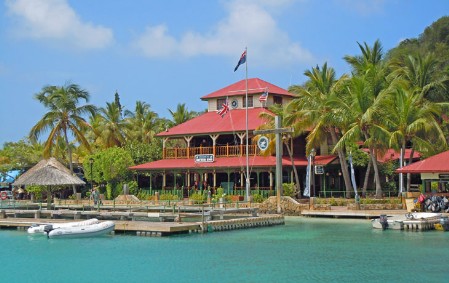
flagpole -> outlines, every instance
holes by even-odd
[[[246,117],[246,183],[246,201],[250,201],[250,185],[249,166],[249,144],[248,140],[249,140],[248,134],[249,136],[248,127],[248,69],[247,64],[248,66],[248,61],[247,46],[245,49],[246,56],[245,65],[245,86],[246,111],[245,109]]]

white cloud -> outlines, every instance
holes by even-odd
[[[113,41],[113,33],[110,29],[90,23],[83,22],[75,12],[68,4],[66,0],[7,0],[6,4],[9,14],[17,20],[18,24],[15,33],[18,37],[32,38],[40,40],[52,40],[56,42],[63,42],[79,48],[88,49],[104,48]]]
[[[221,55],[238,57],[247,45],[248,49],[248,59],[260,62],[265,66],[305,63],[311,62],[313,58],[311,52],[301,46],[299,42],[292,42],[287,33],[279,28],[274,18],[268,11],[273,12],[281,9],[289,4],[291,0],[276,1],[272,0],[257,1],[235,0],[225,4],[229,14],[206,33],[200,33],[193,31],[186,32],[179,38],[170,35],[166,26],[159,26],[147,27],[146,31],[134,42],[134,46],[144,55],[150,57],[172,56],[176,55],[188,57],[204,55]]]

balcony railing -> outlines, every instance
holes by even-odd
[[[200,154],[214,154],[215,157],[234,157],[246,155],[246,145],[225,145],[227,146],[203,147],[177,148],[164,148],[163,153],[163,159],[187,159],[194,158],[195,155]],[[259,155],[261,150],[255,145],[248,145],[248,155]]]

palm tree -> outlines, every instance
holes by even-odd
[[[309,79],[304,86],[294,86],[290,88],[291,92],[298,94],[298,97],[291,101],[287,107],[287,113],[286,121],[287,125],[291,125],[299,132],[303,132],[311,130],[307,137],[306,151],[309,152],[314,148],[318,147],[330,137],[334,146],[338,141],[344,126],[341,122],[338,109],[331,103],[339,94],[347,79],[346,74],[337,80],[334,69],[328,67],[326,62],[321,68],[318,66],[309,70],[304,73]],[[344,147],[335,147],[334,150],[338,154],[342,172],[344,179],[347,195],[351,194],[351,183],[347,164],[345,156]]]
[[[102,144],[106,148],[117,146],[120,147],[125,143],[125,129],[126,125],[125,121],[121,117],[121,108],[114,102],[111,103],[107,102],[106,104],[106,108],[100,108],[98,113],[96,117],[93,117],[93,121],[96,121],[94,131],[97,137],[97,141]]]
[[[185,103],[178,103],[176,110],[177,111],[171,111],[173,110],[169,109],[168,110],[172,116],[172,125],[170,126],[174,126],[185,122],[197,116],[198,113],[197,113],[193,111],[188,111],[187,107],[186,107]]]
[[[369,149],[372,165],[374,170],[374,174],[376,189],[376,197],[382,197],[382,190],[380,182],[379,168],[377,162],[377,155],[388,146],[386,140],[388,136],[388,132],[380,125],[376,119],[380,117],[375,113],[376,106],[380,101],[379,95],[388,89],[388,84],[386,77],[388,74],[388,69],[383,59],[382,47],[378,39],[371,48],[365,42],[363,46],[359,43],[358,44],[362,54],[361,56],[345,56],[344,59],[352,66],[352,78],[347,89],[347,94],[348,100],[345,108],[342,103],[340,107],[352,115],[345,116],[353,120],[348,123],[350,125],[348,129],[337,144],[336,147],[342,147],[349,141],[354,142],[361,138]]]
[[[387,117],[392,117],[387,120],[392,128],[392,137],[390,141],[390,145],[396,148],[400,147],[402,150],[402,160],[404,160],[405,148],[408,144],[413,145],[409,161],[412,164],[414,150],[418,148],[421,152],[433,150],[436,144],[441,151],[446,147],[446,141],[439,120],[447,103],[436,101],[443,100],[445,95],[441,96],[442,92],[446,89],[445,85],[448,81],[448,77],[438,75],[436,67],[438,62],[430,54],[424,57],[420,56],[407,56],[403,62],[399,61],[395,61],[391,63],[393,71],[390,76],[395,85],[395,90],[388,96],[387,101],[382,107],[386,112]],[[411,176],[407,173],[407,190],[409,190],[411,182]]]
[[[149,143],[153,140],[154,136],[157,132],[157,126],[158,114],[151,110],[150,105],[142,101],[138,101],[137,100],[134,113],[128,110],[125,111],[126,122],[127,124],[127,136],[128,140]]]
[[[45,106],[49,110],[32,128],[29,134],[30,140],[36,141],[41,135],[50,132],[44,145],[44,156],[47,157],[51,156],[52,150],[59,138],[63,138],[68,154],[68,161],[71,172],[73,173],[72,154],[72,148],[70,144],[69,138],[72,137],[78,142],[90,150],[90,146],[84,135],[85,130],[90,127],[82,115],[89,114],[94,115],[96,111],[95,106],[87,104],[79,106],[81,100],[88,102],[89,98],[88,91],[81,89],[77,84],[67,84],[61,87],[55,86],[45,86],[42,91],[35,95],[35,98]],[[76,188],[73,187],[74,193],[76,193]]]

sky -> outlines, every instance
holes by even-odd
[[[47,111],[33,96],[49,85],[61,86],[73,82],[89,92],[91,104],[101,107],[114,100],[114,93],[118,92],[122,106],[132,111],[137,101],[147,102],[160,117],[171,118],[169,109],[175,111],[178,103],[185,103],[188,110],[203,111],[208,107],[201,97],[245,78],[245,68],[234,69],[243,51],[247,48],[248,78],[259,78],[286,89],[291,85],[305,82],[304,71],[326,62],[336,70],[338,76],[351,71],[342,57],[346,55],[360,55],[359,43],[371,45],[378,39],[386,51],[397,46],[404,39],[417,37],[430,25],[441,17],[449,15],[449,2],[444,0],[187,0],[148,1],[143,0],[4,0],[0,5],[0,149],[5,142],[16,142],[27,137],[31,128]]]

